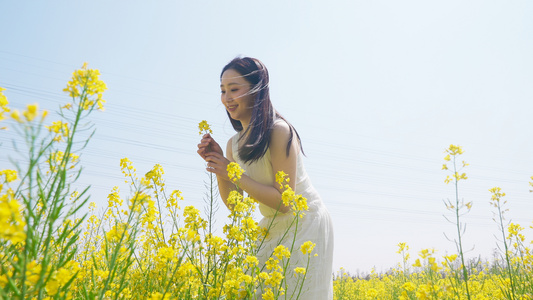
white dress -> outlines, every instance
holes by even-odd
[[[312,300],[328,300],[333,299],[333,288],[332,265],[334,239],[333,234],[333,228],[329,213],[318,194],[312,185],[303,165],[301,151],[297,159],[297,175],[295,189],[295,193],[307,198],[307,202],[309,209],[299,221],[296,238],[290,260],[289,271],[297,267],[306,267],[307,261],[307,255],[302,254],[300,247],[305,241],[311,241],[316,244],[311,256],[310,264],[307,270],[306,277],[299,299]],[[277,245],[282,244],[290,249],[294,230],[282,240],[282,236],[293,220],[293,213],[289,212],[285,214],[278,212],[274,219],[274,223],[269,232],[269,236],[259,251],[258,258],[262,265],[269,258]],[[234,160],[245,170],[245,174],[261,184],[272,185],[276,184],[271,161],[270,148],[262,158],[249,164],[243,163],[238,154],[238,143],[239,133],[232,137],[232,152]],[[268,227],[276,213],[274,209],[259,203],[259,209],[263,217],[259,223],[260,227]],[[287,288],[286,292],[287,299],[291,299],[290,295],[297,295],[298,291],[293,294],[297,277],[290,273],[286,273]],[[279,299],[285,299],[284,295]]]

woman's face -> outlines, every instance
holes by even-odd
[[[228,69],[222,74],[220,87],[221,89],[221,100],[226,109],[229,113],[232,119],[240,121],[245,126],[250,123],[254,98],[254,95],[250,94],[251,84],[238,72],[232,69]]]

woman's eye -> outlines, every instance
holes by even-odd
[[[239,90],[237,89],[231,89],[231,92],[235,92]]]
[[[221,94],[225,94],[225,91],[221,91]]]

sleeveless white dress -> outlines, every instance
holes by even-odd
[[[306,278],[299,299],[310,300],[328,300],[333,299],[333,286],[332,267],[334,236],[332,222],[328,211],[312,184],[303,166],[301,151],[297,159],[297,166],[295,192],[306,198],[309,209],[299,221],[293,250],[291,254],[290,262],[286,276],[287,284],[286,297],[281,295],[280,299],[296,299],[297,292],[295,288],[297,277],[291,272],[297,267],[306,267],[308,258],[300,251],[300,247],[305,241],[310,241],[316,244],[311,256],[310,264],[306,273]],[[271,255],[275,247],[281,244],[290,249],[295,227],[284,239],[282,236],[293,220],[294,216],[291,211],[285,214],[279,212],[265,205],[259,203],[259,209],[263,217],[258,225],[267,228],[274,218],[274,225],[270,227],[269,235],[259,252],[258,259],[262,265]],[[232,138],[232,152],[234,160],[245,170],[245,174],[257,182],[267,185],[276,185],[269,148],[262,158],[246,165],[238,156],[238,146],[239,133]]]

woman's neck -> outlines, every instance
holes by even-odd
[[[246,132],[247,128],[248,129],[250,122],[250,120],[240,120],[241,124],[243,128],[243,132],[242,130],[243,133]]]

